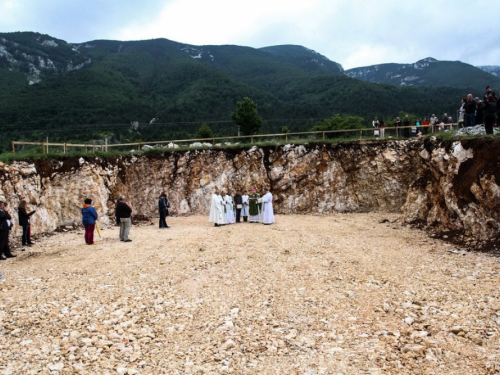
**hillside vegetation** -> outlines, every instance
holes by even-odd
[[[306,131],[324,119],[338,114],[364,117],[366,125],[374,115],[389,122],[403,111],[424,117],[434,113],[455,113],[464,90],[456,87],[398,87],[365,82],[346,76],[341,66],[316,52],[300,46],[275,46],[258,49],[238,46],[194,46],[163,39],[128,41],[97,40],[74,45],[47,35],[35,33],[2,33],[0,37],[0,124],[3,128],[2,149],[12,140],[40,140],[49,137],[53,141],[86,141],[107,139],[112,142],[156,140],[195,136],[202,123],[207,123],[217,135],[236,135],[236,127],[230,118],[238,102],[247,96],[254,101],[263,120],[261,132],[277,132],[285,125],[292,131]]]

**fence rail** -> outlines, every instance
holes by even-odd
[[[161,141],[147,141],[115,144],[107,144],[107,138],[103,144],[85,144],[49,142],[42,142],[12,141],[12,153],[15,154],[16,150],[16,145],[31,145],[42,146],[42,153],[47,154],[50,147],[62,147],[64,155],[68,150],[68,148],[84,148],[85,152],[92,151],[102,151],[107,152],[110,148],[129,147],[136,147],[139,151],[144,145],[180,144],[198,142],[202,142],[216,144],[216,141],[239,140],[249,140],[252,144],[256,139],[275,138],[284,138],[285,141],[290,141],[293,137],[304,136],[321,136],[322,139],[326,139],[327,135],[344,134],[352,134],[352,137],[361,140],[364,138],[368,139],[381,138],[402,138],[415,137],[418,131],[423,131],[427,134],[438,132],[441,126],[417,126],[375,128],[349,129],[337,130],[316,131],[250,135],[246,136],[232,136],[205,138],[199,138],[181,139]],[[451,129],[459,125],[456,123],[444,125]],[[406,135],[403,133],[407,130]]]

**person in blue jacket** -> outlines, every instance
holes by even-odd
[[[85,240],[86,244],[91,245],[96,245],[93,238],[94,234],[95,225],[98,215],[96,211],[92,206],[92,200],[88,198],[84,200],[84,206],[81,210],[82,216],[82,222],[85,228]]]

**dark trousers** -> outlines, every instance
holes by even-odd
[[[476,125],[475,120],[475,113],[466,113],[465,116],[465,126],[468,127],[474,126]]]
[[[94,234],[95,224],[87,224],[89,225],[84,225],[85,229],[85,242],[90,245],[94,243]]]
[[[485,116],[484,118],[485,128],[486,134],[493,134],[493,128],[495,120],[495,117],[493,116]]]
[[[168,227],[166,220],[166,212],[160,212],[159,227],[160,228],[164,228]]]
[[[31,244],[30,233],[30,224],[26,225],[23,225],[22,228],[22,245],[24,245]]]
[[[236,208],[236,222],[240,222],[241,216],[241,207],[240,209]]]
[[[9,243],[8,238],[9,240],[9,230],[0,230],[0,255],[2,254],[6,255],[6,256],[11,254],[10,252]]]

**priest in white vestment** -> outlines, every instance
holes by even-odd
[[[209,222],[213,222],[216,227],[226,224],[225,206],[222,198],[219,192],[216,188],[212,196],[211,203],[210,213],[209,218]]]
[[[274,222],[274,213],[272,204],[273,198],[273,197],[269,189],[268,189],[266,194],[261,198],[257,201],[262,204],[262,223],[266,225],[273,224]]]
[[[231,224],[235,223],[235,219],[234,206],[233,199],[229,192],[226,195],[223,191],[222,195],[225,206],[226,216],[226,222],[227,224]]]

